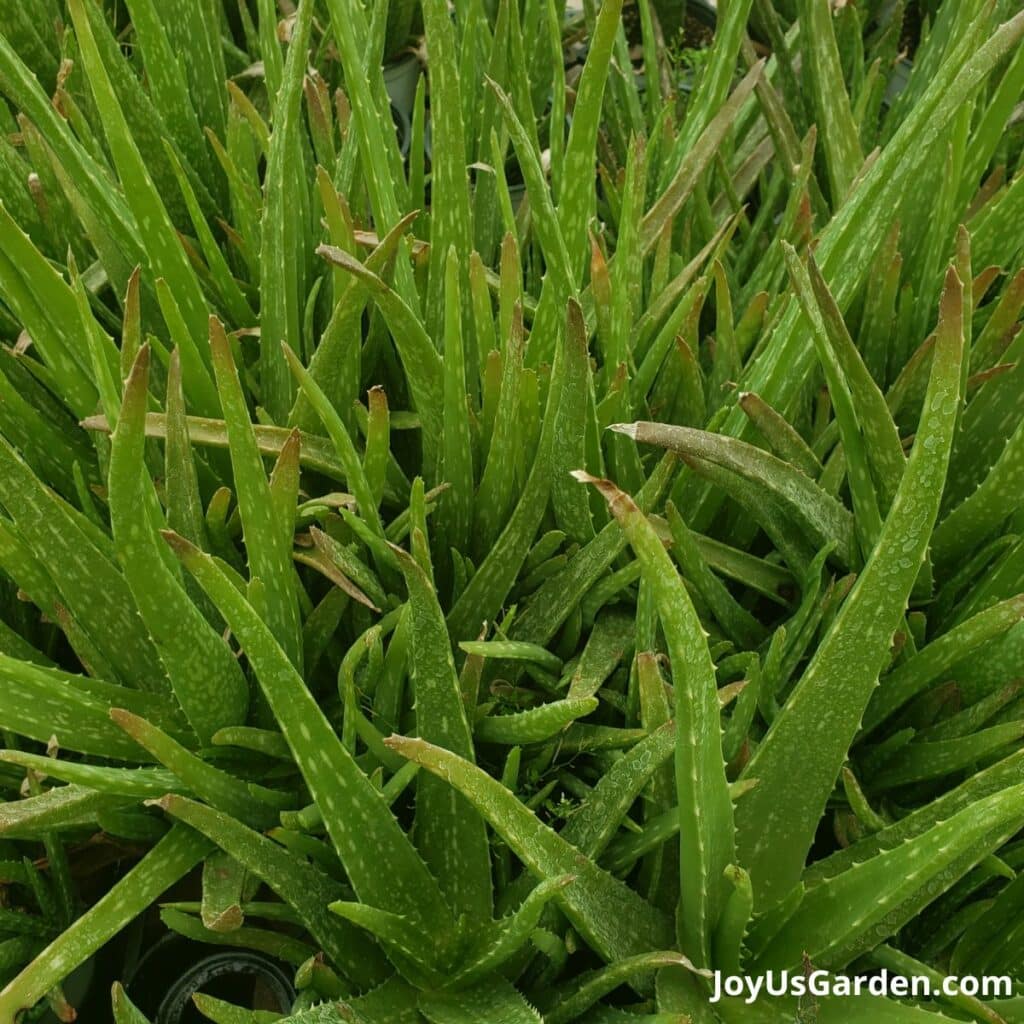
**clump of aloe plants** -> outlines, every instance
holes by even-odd
[[[683,75],[651,0],[586,0],[581,18],[557,0],[362,3],[358,0],[43,0],[0,8],[0,785],[0,1024],[49,1018],[173,1024],[131,969],[95,970],[133,921],[195,944],[260,952],[295,977],[291,1007],[240,1006],[198,990],[194,1007],[214,1024],[535,1024],[1024,1021],[1024,680],[1024,333],[1024,168],[1019,121],[1024,84],[1024,16],[1010,0],[915,3],[737,0],[721,5],[712,45]],[[712,1000],[715,975],[821,972],[852,979],[880,971],[933,978],[1007,975],[1013,990],[994,1000],[954,989],[928,1000],[839,995]],[[405,141],[397,137],[382,66],[420,10],[426,63]]]

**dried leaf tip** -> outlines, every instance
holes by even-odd
[[[619,518],[632,512],[640,512],[631,497],[610,480],[594,476],[582,470],[571,471],[571,475],[579,482],[591,484],[596,487],[608,504],[610,510],[615,517]]]
[[[138,716],[125,709],[116,707],[111,707],[108,712],[110,719],[116,724],[130,734],[134,736],[137,731],[136,726],[141,721]]]
[[[632,439],[636,440],[638,433],[638,423],[618,423],[609,425],[608,429],[615,432],[628,436]]]
[[[200,549],[193,544],[187,539],[173,530],[165,529],[160,531],[162,537],[171,548],[175,555],[184,562],[197,558],[201,553]]]
[[[424,749],[430,745],[420,738],[403,736],[398,734],[392,734],[383,740],[385,746],[400,753],[409,758],[414,759],[415,753]]]

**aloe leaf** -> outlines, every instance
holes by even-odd
[[[83,529],[83,525],[65,502],[41,483],[5,440],[0,439],[0,499],[31,548],[40,558],[63,566],[59,579],[54,581],[69,612],[87,631],[93,643],[100,645],[105,658],[127,685],[158,692],[167,688],[167,680],[152,643],[138,617],[126,582],[114,564]]]
[[[986,798],[895,849],[880,853],[868,862],[833,877],[808,891],[798,909],[752,965],[751,971],[798,965],[805,954],[824,967],[840,968],[893,933],[1020,827],[1022,821],[1024,788],[1015,787]]]
[[[0,223],[5,239],[5,252],[0,261],[0,291],[6,303],[30,332],[44,364],[53,372],[58,392],[76,415],[85,415],[94,410],[97,393],[86,354],[68,346],[59,327],[59,323],[71,324],[78,319],[74,296],[69,286],[46,260],[14,219],[4,204],[0,202]],[[0,57],[4,42],[0,38]]]
[[[368,288],[388,326],[406,374],[415,406],[427,430],[435,429],[435,437],[439,437],[443,404],[443,364],[419,316],[398,291],[393,289],[365,265],[340,248],[321,244],[316,253],[332,264],[353,275]]]
[[[457,992],[441,992],[425,994],[419,1000],[419,1010],[431,1024],[475,1024],[483,1020],[498,1022],[502,1024],[542,1024],[542,1017],[509,982],[495,978]]]
[[[294,573],[291,567],[291,545],[284,543],[258,447],[251,424],[244,394],[227,337],[219,320],[212,316],[209,321],[209,335],[218,389],[224,414],[244,536],[251,575],[260,579],[265,587],[267,616],[273,635],[295,664],[301,663],[301,635]]]
[[[119,982],[115,982],[112,993],[112,1008],[114,1016],[114,1024],[150,1024],[147,1019],[130,1000]]]
[[[184,785],[172,772],[156,768],[118,768],[84,764],[16,750],[0,750],[0,761],[21,766],[73,785],[92,789],[99,793],[142,799],[156,798],[166,793],[180,791]]]
[[[728,635],[745,647],[756,647],[764,634],[764,629],[756,619],[733,598],[726,587],[711,571],[694,536],[673,503],[669,502],[666,507],[667,519],[673,542],[671,550],[684,575],[712,609],[713,613]]]
[[[593,163],[597,140],[602,106],[615,37],[619,27],[622,8],[622,0],[606,0],[600,7],[591,37],[588,55],[578,86],[573,119],[564,153],[559,200],[559,219],[567,250],[574,261],[573,267],[577,280],[583,270],[586,251],[586,229],[595,201],[595,181]]]
[[[110,721],[109,711],[115,701],[124,700],[143,713],[158,716],[168,727],[172,727],[173,710],[163,702],[114,685],[70,675],[57,669],[43,667],[0,655],[0,679],[3,695],[0,701],[5,728],[44,743],[56,735],[61,746],[66,749],[129,761],[139,760],[141,749]],[[142,701],[133,700],[137,696],[144,697]]]
[[[541,882],[534,887],[514,912],[496,921],[481,935],[476,948],[469,954],[452,979],[452,985],[470,985],[487,977],[517,953],[528,941],[540,922],[544,910],[561,889],[572,883],[574,876],[569,875]]]
[[[281,1014],[270,1011],[249,1010],[202,993],[195,993],[192,998],[195,1007],[204,1017],[215,1024],[275,1024],[286,1019]],[[299,1019],[293,1016],[291,1020]]]
[[[600,857],[616,833],[630,809],[652,778],[672,756],[676,745],[675,725],[667,721],[621,756],[600,779],[560,833],[561,837],[575,846],[590,858]]]
[[[138,44],[141,50],[151,97],[165,125],[192,166],[208,181],[212,166],[182,67],[175,58],[171,43],[153,0],[132,0],[129,11]]]
[[[75,785],[68,785],[54,788],[22,800],[5,802],[0,807],[0,835],[5,839],[23,839],[36,840],[41,832],[52,832],[95,825],[99,816],[124,808],[134,802],[131,798],[113,796]]]
[[[565,347],[559,344],[551,374],[541,430],[531,468],[517,504],[506,520],[506,525],[483,561],[448,613],[447,622],[450,635],[456,641],[475,636],[481,622],[492,620],[506,598],[525,559],[541,522],[550,494],[553,454],[556,443],[557,412],[565,387]]]
[[[337,967],[358,983],[371,985],[383,979],[387,972],[387,965],[379,951],[366,944],[364,937],[334,916],[324,913],[324,906],[341,895],[341,887],[314,865],[298,860],[277,844],[233,818],[214,809],[179,796],[166,796],[160,800],[161,809],[209,838],[241,865],[265,882],[295,913]]]
[[[1007,441],[994,464],[974,492],[944,517],[935,532],[933,549],[938,564],[949,565],[964,557],[993,533],[1019,505],[1019,496],[1024,476],[1024,421],[1020,422]]]
[[[604,682],[612,673],[634,642],[634,617],[611,611],[598,615],[570,680],[568,698],[575,699],[596,695]]]
[[[365,15],[362,7],[351,0],[328,0],[331,23],[345,68],[366,70],[347,75],[346,88],[351,104],[361,169],[377,223],[382,230],[389,230],[399,221],[401,213],[397,185],[403,178],[391,174],[398,155],[388,104],[375,102],[374,93],[383,91],[383,82],[379,69],[380,54],[370,52],[363,38],[366,34]],[[400,259],[396,266],[396,283],[398,292],[407,303],[416,295],[411,269]]]
[[[436,954],[430,948],[427,935],[419,931],[406,917],[353,901],[336,901],[327,906],[330,911],[355,926],[369,933],[387,949],[389,957],[398,967],[403,976],[417,985],[433,988],[441,984],[443,977],[435,968]]]
[[[144,420],[148,395],[149,349],[143,346],[127,380],[118,425],[112,439],[109,491],[112,524],[119,561],[140,613],[170,679],[175,696],[201,741],[206,743],[218,728],[243,722],[249,703],[248,685],[230,649],[206,622],[165,562],[166,549],[153,531],[138,522],[147,518],[145,511],[148,476],[144,463]]]
[[[474,553],[478,558],[496,538],[514,500],[514,476],[508,471],[507,458],[515,439],[525,342],[521,306],[517,304],[512,312],[508,334],[503,340],[500,389],[486,461],[474,503]]]
[[[872,788],[879,792],[896,787],[914,784],[945,776],[971,767],[1002,750],[1007,750],[1024,736],[1024,722],[1012,722],[981,729],[968,736],[927,741],[915,740],[885,760],[872,779]],[[870,756],[870,752],[865,750],[865,756]]]
[[[284,350],[287,362],[311,408],[319,418],[329,437],[343,471],[346,484],[352,491],[357,501],[360,513],[374,532],[383,537],[383,528],[380,521],[375,500],[354,444],[344,422],[310,372],[303,367],[298,357],[289,347]],[[300,451],[302,446],[300,434]]]
[[[735,125],[736,117],[763,74],[764,62],[757,62],[738,84],[728,99],[721,103],[713,117],[701,126],[699,137],[689,139],[690,144],[684,146],[682,133],[676,143],[679,152],[685,155],[678,162],[672,178],[667,182],[658,199],[644,217],[640,229],[640,250],[646,254],[653,247],[662,229],[681,209],[726,137]],[[728,75],[733,75],[731,66]]]
[[[441,777],[463,793],[531,871],[542,880],[573,874],[577,879],[559,894],[559,903],[580,933],[602,956],[612,960],[667,945],[672,928],[666,916],[589,860],[580,858],[577,850],[542,823],[498,781],[459,757],[422,740],[393,736],[386,741],[390,747]]]
[[[811,336],[825,376],[843,447],[847,479],[853,504],[855,521],[862,552],[867,556],[876,541],[881,528],[879,504],[869,465],[868,448],[844,371],[830,342],[823,315],[818,305],[808,272],[791,246],[783,242],[787,266],[799,301],[811,326]]]
[[[1012,50],[1024,32],[1024,14],[1019,14],[991,33],[988,15],[979,16],[952,50],[877,160],[862,174],[850,196],[821,234],[816,257],[841,309],[847,308],[864,279],[876,248],[891,227],[891,214],[930,151],[919,142],[940,132],[1006,53]],[[802,314],[795,303],[789,303],[770,342],[749,367],[742,386],[755,391],[776,408],[784,412],[809,371],[813,360],[804,342]],[[693,522],[702,530],[713,507],[705,491],[696,500],[701,512]],[[727,418],[723,430],[734,437],[743,432],[743,416],[738,410]]]
[[[799,0],[800,35],[809,87],[823,141],[833,208],[840,206],[863,162],[857,129],[853,116],[840,61],[840,55],[833,26],[833,15],[826,2],[819,0]]]
[[[133,137],[104,65],[82,0],[70,0],[69,9],[76,31],[83,61],[127,200],[136,221],[146,235],[146,263],[155,277],[163,277],[167,282],[193,335],[201,337],[207,313],[201,287],[178,239],[166,207]]]
[[[170,887],[201,861],[211,847],[207,839],[179,825],[172,830],[83,915],[74,922],[37,957],[0,991],[0,1015],[13,1021],[22,1010],[29,1009]]]
[[[487,80],[500,106],[521,167],[534,221],[533,227],[539,244],[550,267],[560,293],[567,295],[574,293],[572,262],[564,239],[551,192],[546,181],[535,142],[516,114],[513,102],[495,82]]]
[[[880,389],[874,382],[850,335],[837,303],[822,274],[813,253],[808,252],[807,271],[826,336],[844,375],[857,411],[857,417],[864,439],[867,459],[881,499],[882,510],[888,510],[906,466],[899,434]]]
[[[569,986],[568,990],[558,991],[544,1013],[544,1024],[569,1024],[589,1009],[603,997],[637,976],[672,966],[682,967],[692,971],[696,970],[687,958],[676,952],[667,951],[643,954],[622,960],[597,970],[582,975]]]
[[[244,913],[242,908],[243,894],[247,884],[247,870],[228,855],[218,851],[208,856],[204,862],[202,876],[202,899],[200,907],[200,918],[204,927],[214,932],[230,932],[240,928],[244,921]]]
[[[306,258],[303,229],[307,189],[286,187],[286,181],[298,176],[304,180],[305,154],[299,133],[301,95],[313,18],[313,0],[299,3],[280,88],[274,102],[274,123],[264,183],[265,201],[262,219],[260,261],[261,299],[260,380],[263,403],[275,422],[283,424],[292,405],[291,381],[281,350],[282,341],[296,351],[300,346],[301,307]]]
[[[189,93],[194,101],[199,122],[222,134],[224,130],[227,108],[224,85],[227,78],[219,22],[214,6],[202,0],[164,0],[158,9],[171,43],[171,47],[184,70],[189,84]]]
[[[817,484],[792,466],[753,446],[730,437],[689,428],[646,422],[615,424],[612,429],[625,434],[640,443],[655,444],[685,456],[699,458],[737,475],[779,504],[787,516],[800,525],[817,550],[834,541],[838,560],[846,567],[857,566],[859,559],[854,538],[854,521],[849,512]]]
[[[424,739],[441,744],[458,755],[473,761],[473,742],[443,614],[430,580],[410,554],[394,549],[408,589],[411,632],[410,668],[413,682],[417,733]],[[489,850],[485,827],[468,802],[435,777],[422,773],[417,780],[417,845],[440,883],[454,914],[489,919],[492,905]]]
[[[305,942],[281,932],[244,926],[225,934],[207,929],[199,919],[177,910],[165,908],[160,911],[160,922],[170,930],[193,942],[253,950],[297,968],[315,955],[315,949]]]
[[[432,166],[432,178],[438,191],[430,216],[431,253],[428,288],[427,323],[437,329],[441,328],[446,292],[446,264],[451,249],[460,254],[468,254],[472,248],[472,235],[470,219],[470,197],[467,185],[467,140],[464,135],[462,90],[471,84],[461,80],[456,52],[456,30],[444,0],[422,0],[422,8],[427,44],[432,55],[428,66],[433,132],[436,148]]]
[[[609,523],[573,557],[563,570],[545,582],[532,596],[526,607],[513,624],[511,636],[515,639],[545,644],[554,635],[581,599],[607,571],[628,543],[616,523]],[[649,511],[664,494],[677,468],[675,455],[667,454],[658,464],[635,500],[642,510]]]
[[[819,820],[889,652],[890,640],[900,621],[923,558],[937,512],[958,410],[962,349],[961,284],[952,272],[947,280],[937,349],[922,420],[911,458],[878,541],[864,569],[813,658],[743,774],[760,782],[737,808],[737,841],[741,863],[750,873],[759,907],[764,908],[781,899],[796,883]],[[806,737],[812,734],[828,738],[815,745],[813,762],[807,759]]]
[[[276,817],[272,808],[252,795],[246,783],[204,761],[151,723],[125,710],[115,708],[109,713],[113,721],[163,765],[176,775],[190,790],[220,809],[262,828],[270,827]]]
[[[460,283],[460,262],[455,249],[450,248],[447,255],[444,282],[444,394],[442,458],[442,478],[452,485],[442,498],[440,511],[442,536],[449,547],[465,550],[472,519],[473,467],[472,443],[466,410],[468,389],[466,372],[467,358],[463,335],[462,312],[462,291]]]
[[[734,859],[733,816],[722,753],[716,680],[706,637],[683,583],[653,528],[634,501],[608,481],[598,480],[578,472],[576,478],[597,486],[637,555],[645,582],[650,587],[666,639],[676,695],[676,784],[680,808],[682,865],[679,928],[682,947],[700,967],[708,964],[709,940],[724,898],[723,872]]]
[[[598,708],[598,701],[594,696],[549,702],[538,707],[505,715],[488,716],[478,720],[474,726],[474,737],[481,742],[515,746],[523,744],[542,742],[553,738],[566,729],[576,719],[585,717]]]
[[[585,465],[588,405],[593,402],[593,387],[585,324],[579,307],[571,304],[566,331],[566,384],[557,414],[556,432],[561,440],[556,447],[552,476],[552,500],[557,524],[574,540],[582,544],[589,542],[595,535],[593,520],[586,493],[574,484],[570,476],[572,470]]]
[[[863,731],[868,734],[888,717],[978,648],[1015,627],[1024,617],[1024,595],[1020,595],[983,610],[932,641],[910,658],[882,677],[880,687],[873,695],[864,716]]]
[[[452,919],[435,881],[397,823],[383,799],[343,745],[303,681],[267,627],[210,556],[203,553],[175,535],[164,536],[219,609],[248,656],[261,687],[316,802],[320,807],[331,838],[361,899],[373,906],[410,916],[412,920],[444,930]],[[354,813],[362,824],[357,834],[349,827]]]

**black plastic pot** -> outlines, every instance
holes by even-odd
[[[247,1008],[289,1013],[295,998],[288,965],[256,952],[223,948],[194,943],[174,934],[163,936],[142,958],[125,986],[130,997],[155,1024],[204,1024],[205,1020],[195,1007],[192,998],[195,993],[203,993]]]

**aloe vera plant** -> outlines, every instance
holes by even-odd
[[[290,1013],[193,994],[195,1010],[216,1024],[529,1024],[1024,1021],[1024,942],[1019,925],[1024,864],[1024,554],[1022,358],[1024,177],[1024,16],[1010,0],[843,4],[731,0],[712,33],[685,10],[647,0],[437,0],[252,2],[39,0],[38,10],[0,1],[0,1024],[53,1018],[167,1024],[169,1007],[114,956],[122,933],[258,953],[295,978]],[[714,998],[721,977],[785,970],[830,975],[835,994]],[[425,62],[406,139],[397,137],[382,64],[409,43]],[[843,996],[840,983],[881,970],[931,979],[933,997]],[[946,977],[1006,976],[1001,993],[949,988]]]

